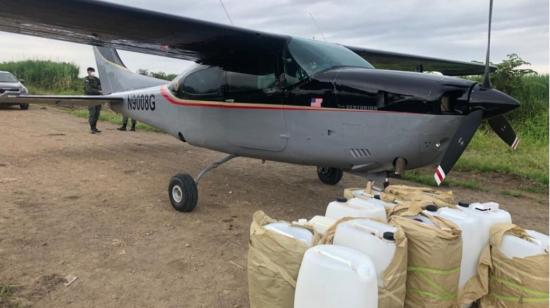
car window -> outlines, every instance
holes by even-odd
[[[0,82],[18,82],[17,78],[13,75],[11,73],[5,72],[0,72]]]

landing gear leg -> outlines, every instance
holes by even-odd
[[[317,167],[317,173],[319,178],[324,184],[331,185],[335,185],[339,183],[343,176],[343,172],[341,169],[329,167]]]
[[[171,204],[177,211],[184,212],[191,212],[196,206],[198,202],[198,189],[197,189],[200,179],[210,171],[216,168],[234,158],[239,156],[231,154],[219,161],[213,163],[201,171],[195,180],[194,178],[188,174],[179,174],[173,177],[170,181],[169,188],[168,190]]]

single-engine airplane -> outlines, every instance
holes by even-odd
[[[2,99],[24,103],[85,106],[107,103],[116,111],[158,128],[192,145],[226,153],[227,157],[207,167],[195,178],[187,174],[179,174],[170,179],[169,195],[172,206],[179,211],[190,212],[197,206],[199,180],[212,169],[238,156],[298,164],[316,166],[321,182],[334,185],[340,181],[343,171],[366,175],[398,175],[406,170],[439,163],[434,178],[440,184],[461,155],[483,119],[487,119],[497,134],[514,149],[518,143],[515,133],[502,115],[520,105],[515,99],[490,87],[489,74],[494,68],[489,65],[489,48],[485,65],[346,46],[289,36],[266,33],[98,1],[84,0],[0,0],[0,31],[4,31],[93,45],[104,92],[103,96],[42,96],[24,95]],[[198,65],[169,82],[133,73],[125,67],[116,49],[145,53],[194,61]],[[483,84],[448,76],[478,75],[485,73]],[[491,0],[489,19],[489,46],[492,5]],[[425,71],[436,71],[442,74],[429,74]]]

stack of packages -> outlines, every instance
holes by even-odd
[[[261,212],[255,214],[251,229],[248,269],[251,307],[294,307],[298,308],[347,307],[457,307],[478,302],[483,307],[548,307],[548,236],[532,231],[526,231],[511,224],[511,216],[495,203],[456,204],[451,192],[441,192],[426,187],[388,186],[381,194],[368,189],[346,188],[343,198],[330,203],[324,216],[317,216],[309,221],[299,221],[294,223],[276,222]]]

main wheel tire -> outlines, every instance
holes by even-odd
[[[193,178],[188,174],[179,174],[171,178],[168,190],[171,204],[177,211],[184,212],[191,212],[196,207],[198,200],[198,195],[197,186]]]
[[[28,110],[29,108],[29,104],[20,104],[20,109],[23,110]]]
[[[317,173],[319,178],[322,183],[329,185],[335,185],[339,183],[343,176],[343,172],[341,169],[329,167],[318,167],[317,169]]]

